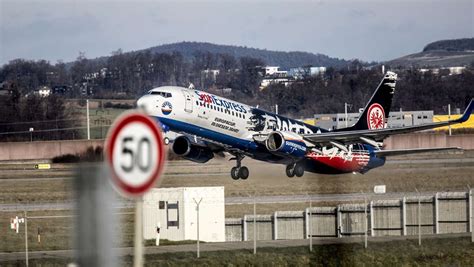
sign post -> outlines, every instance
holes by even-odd
[[[27,213],[25,209],[24,213],[24,217],[19,219],[17,215],[15,218],[11,218],[10,223],[10,228],[16,232],[18,235],[19,231],[19,225],[20,223],[24,223],[25,225],[25,265],[28,266],[29,266],[28,252],[28,240],[27,217]]]
[[[111,178],[115,188],[121,194],[127,197],[136,199],[135,224],[134,253],[134,266],[143,266],[143,234],[142,224],[143,202],[142,196],[146,192],[158,182],[164,166],[165,160],[165,153],[162,134],[156,123],[146,115],[138,112],[129,112],[119,117],[114,123],[109,131],[108,137],[106,142],[107,160],[111,170]]]

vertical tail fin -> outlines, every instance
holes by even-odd
[[[340,129],[337,131],[363,130],[370,129],[381,129],[386,127],[386,125],[390,110],[393,96],[395,90],[395,86],[397,78],[397,74],[392,72],[388,71],[382,80],[362,112],[357,123],[352,126],[347,128]]]

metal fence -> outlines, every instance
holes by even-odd
[[[471,232],[474,209],[472,196],[473,190],[469,192],[440,192],[431,196],[405,197],[401,199],[389,200],[377,200],[369,201],[365,204],[343,204],[336,207],[319,207],[307,208],[303,211],[277,211],[270,215],[256,215],[255,219],[257,240],[305,239],[311,236],[315,238],[328,238],[354,236],[362,236],[367,232],[367,236],[396,236],[417,235],[420,229],[421,234],[438,234]],[[227,218],[225,226],[226,232],[226,241],[246,241],[254,239],[254,215],[245,215],[243,219],[237,218]]]

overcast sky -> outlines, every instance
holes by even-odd
[[[70,1],[66,0],[56,1],[46,0],[40,1],[0,0],[0,65],[16,58],[37,59],[46,59],[54,63],[58,60],[73,61],[82,50],[88,58],[110,55],[111,51],[121,48],[125,51],[136,50],[167,43],[186,41],[203,41],[219,44],[238,45],[272,50],[313,52],[346,59],[358,58],[368,61],[381,61],[420,51],[427,43],[442,39],[474,37],[474,0],[446,0],[434,1],[422,0],[322,1],[162,1]]]

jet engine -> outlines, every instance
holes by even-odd
[[[305,156],[307,151],[307,147],[302,137],[295,133],[290,132],[274,131],[269,134],[266,140],[265,144],[267,149],[271,152],[277,155],[296,158],[301,158]]]
[[[177,155],[189,160],[199,163],[204,163],[208,161],[214,157],[214,153],[208,148],[204,146],[191,141],[188,137],[184,136],[180,136],[175,139],[172,147],[172,151]]]

